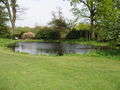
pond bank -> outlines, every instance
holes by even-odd
[[[113,58],[119,60],[120,56],[120,47],[111,46],[111,44],[109,43],[102,43],[98,42],[100,43],[93,41],[86,42],[74,41],[71,40],[70,42],[69,40],[67,41],[63,40],[65,41],[61,40],[63,41],[54,41],[56,40],[53,41],[53,40],[49,42],[61,42],[76,43],[83,44],[84,45],[85,44],[97,46],[101,46],[105,47],[103,46],[107,47],[105,46],[113,48],[110,50],[98,52],[92,52],[84,55],[89,56],[96,56],[99,57],[97,56],[103,57],[107,57],[111,58],[115,57]],[[16,44],[14,43],[25,42],[48,42],[50,41],[38,40],[18,40],[4,39],[0,39],[0,47],[4,47],[5,49],[9,49],[7,47],[12,47],[12,45]],[[74,56],[75,55],[81,55],[79,54],[69,54]],[[11,50],[11,49],[8,50],[12,51]],[[18,53],[17,51],[16,53]],[[116,50],[113,50],[114,49]]]
[[[64,42],[76,44],[83,44],[87,45],[100,46],[106,46],[113,47],[117,46],[117,43],[113,42],[104,42],[90,41],[85,41],[81,40],[83,41],[79,40],[74,39],[76,40],[37,40],[39,39],[31,40],[19,40],[5,39],[0,39],[2,42],[2,40],[7,41],[5,40],[10,41],[14,42],[13,43],[17,42],[15,43],[22,42]],[[118,45],[118,47],[119,47],[119,46]]]

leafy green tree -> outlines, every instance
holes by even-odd
[[[118,41],[116,40],[120,38],[120,24],[118,23],[120,23],[119,19],[120,21],[119,16],[119,10],[117,6],[116,8],[117,3],[113,2],[113,0],[103,0],[99,3],[98,7],[99,5],[99,9],[97,15],[98,15],[97,18],[99,21],[98,22],[100,26],[102,31],[101,30],[102,35],[101,33],[102,36],[100,37],[103,37],[107,40],[111,40]]]
[[[17,0],[0,0],[5,7],[6,7],[8,14],[9,19],[12,27],[12,34],[15,34],[16,32],[16,28],[15,23],[16,25],[16,20],[17,16],[18,8]]]
[[[91,35],[90,35],[93,40],[95,38],[95,34],[96,30],[99,31],[101,31],[101,35],[102,35],[109,40],[114,38],[114,40],[117,33],[118,35],[120,29],[118,29],[120,18],[120,13],[118,9],[120,8],[120,1],[118,0],[70,0],[72,5],[74,5],[73,11],[74,15],[81,18],[82,17],[91,19],[90,20],[90,25],[91,25],[90,27]],[[99,29],[101,30],[98,30]]]
[[[49,22],[49,24],[51,27],[56,29],[67,28],[67,24],[63,16],[63,14],[60,8],[59,7],[57,14],[59,15],[56,15],[54,11],[52,14],[53,18],[51,19],[53,20]]]
[[[65,18],[64,20],[63,14],[61,10],[62,9],[58,9],[57,16],[54,11],[52,14],[53,16],[52,21],[49,22],[50,27],[58,32],[59,32],[59,33],[62,39],[63,37],[64,39],[65,34],[66,35],[68,27],[68,23],[67,25]]]
[[[45,27],[41,27],[37,33],[36,34],[36,39],[52,39],[53,40],[61,38],[60,37],[59,33],[55,30],[51,29],[53,28]]]
[[[70,0],[72,5],[75,7],[72,9],[74,15],[78,17],[78,18],[82,18],[80,17],[85,18],[86,18],[90,20],[90,27],[91,35],[88,36],[92,36],[89,38],[94,39],[95,38],[95,34],[96,26],[95,28],[96,24],[96,12],[97,14],[99,0]],[[82,5],[82,9],[81,7]]]
[[[7,17],[7,13],[5,11],[5,6],[4,8],[1,4],[0,7],[0,38],[9,38],[10,37],[10,33],[7,26],[6,25],[7,21],[8,21]]]

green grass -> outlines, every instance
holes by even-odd
[[[120,60],[117,60],[113,58],[108,58],[104,56],[88,55],[74,55],[56,56],[46,56],[28,55],[19,53],[15,53],[13,52],[9,49],[4,46],[8,45],[8,44],[16,42],[15,40],[0,39],[0,90],[119,90],[120,88]]]

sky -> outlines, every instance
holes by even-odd
[[[33,27],[38,25],[41,26],[47,25],[50,20],[51,20],[52,16],[52,14],[50,14],[54,11],[57,11],[59,6],[61,9],[62,7],[62,10],[64,17],[69,19],[73,17],[71,11],[70,13],[70,9],[73,7],[71,7],[69,2],[66,0],[65,1],[61,0],[18,0],[18,1],[20,8],[25,8],[25,9],[24,13],[19,13],[18,15],[19,17],[17,21],[16,26],[26,27],[25,26]]]

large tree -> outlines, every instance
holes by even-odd
[[[16,25],[15,27],[16,21],[17,11],[18,3],[17,5],[17,0],[0,0],[5,6],[8,12],[9,19],[12,27],[12,34],[15,34],[16,32]]]
[[[8,20],[7,16],[7,12],[5,11],[5,7],[1,5],[1,1],[0,3],[0,38],[9,38],[10,37],[10,33],[6,25],[6,24]]]
[[[8,20],[7,17],[7,13],[5,11],[5,6],[4,8],[1,4],[0,7],[0,25],[6,25],[6,21]]]
[[[99,9],[97,14],[97,16],[98,14],[97,19],[100,21],[98,22],[102,30],[101,29],[102,35],[101,33],[102,37],[102,38],[109,40],[112,40],[117,41],[120,37],[120,15],[119,8],[118,8],[120,4],[118,2],[114,2],[114,0],[103,0],[99,3],[98,7],[99,5]]]
[[[65,38],[66,35],[68,31],[67,32],[68,26],[68,24],[67,24],[65,19],[61,10],[61,8],[59,8],[57,14],[55,13],[57,12],[53,12],[52,14],[53,18],[52,19],[49,23],[50,27],[55,30],[60,34],[60,38]]]
[[[108,33],[108,31],[112,31],[114,33],[116,32],[114,31],[117,31],[116,33],[119,33],[119,29],[117,30],[115,28],[119,26],[118,23],[115,22],[119,22],[119,17],[118,19],[119,15],[117,14],[120,14],[118,10],[119,7],[120,9],[120,1],[118,0],[70,0],[72,5],[74,6],[73,11],[73,12],[75,15],[76,16],[82,18],[80,17],[84,18],[82,17],[87,18],[89,18],[90,22],[91,39],[94,39],[95,37],[95,32],[97,29],[101,29],[105,28],[103,29],[107,31],[104,31],[104,32]],[[114,26],[114,27],[113,31],[112,29],[111,25],[112,26]],[[114,36],[117,36],[115,35],[111,34]],[[110,34],[109,36],[111,36]]]
[[[94,39],[95,38],[95,34],[96,26],[95,28],[96,24],[96,15],[98,8],[98,0],[70,0],[72,5],[74,6],[73,11],[73,12],[75,15],[76,16],[82,18],[80,17],[84,18],[82,17],[87,18],[90,20],[90,27],[91,35],[88,36],[92,36],[89,38]],[[80,7],[81,6],[83,7]]]

